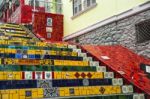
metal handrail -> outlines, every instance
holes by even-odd
[[[36,35],[23,25],[19,25],[28,33],[30,34],[28,35],[32,35],[32,38],[33,36],[36,40],[41,41],[40,38],[36,37],[38,36]]]

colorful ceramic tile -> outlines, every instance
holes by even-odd
[[[52,88],[52,81],[50,80],[38,80],[37,83],[37,87],[40,88]]]
[[[36,72],[35,73],[35,79],[42,79],[42,72],[38,71]]]
[[[52,72],[50,72],[46,71],[45,74],[45,79],[52,79]]]
[[[31,97],[32,96],[32,92],[30,91],[25,91],[25,96],[27,97]]]
[[[32,79],[32,72],[25,72],[25,79]]]
[[[44,89],[44,98],[56,97],[60,95],[59,94],[58,88],[47,88],[49,89]]]
[[[84,86],[89,86],[89,80],[87,79],[83,79],[83,81],[82,81]]]

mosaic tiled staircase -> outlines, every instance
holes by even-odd
[[[65,44],[57,43],[53,43],[49,44],[45,42],[39,41],[36,37],[32,37],[31,33],[28,33],[18,25],[14,24],[4,24],[0,26],[0,99],[23,99],[52,98],[56,97],[57,98],[72,98],[70,99],[77,98],[92,97],[94,98],[99,97],[98,99],[145,99],[143,94],[138,94],[134,93],[134,89],[132,85],[124,85],[123,78],[114,78],[114,72],[109,72],[105,66],[100,66],[100,63],[98,61],[94,61],[92,57],[88,57],[86,53],[82,53],[81,49],[79,49],[74,45]]]

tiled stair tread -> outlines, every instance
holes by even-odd
[[[5,33],[5,36],[14,36],[25,37],[23,36],[29,37],[29,35],[27,34],[21,34],[17,33],[19,34],[16,34],[12,33],[14,34],[10,33]]]
[[[13,30],[16,31],[14,30],[25,31],[23,29],[19,27],[20,28],[15,27],[15,28],[4,26],[0,26],[1,29]]]
[[[4,25],[0,25],[1,37],[4,40],[0,40],[0,58],[1,56],[0,63],[0,84],[4,86],[0,86],[0,97],[3,99],[12,99],[39,98],[41,99],[46,98],[71,98],[89,96],[87,97],[94,96],[100,96],[104,97],[116,95],[121,95],[128,96],[134,98],[134,94],[134,90],[132,85],[124,85],[123,78],[115,78],[114,72],[111,72],[107,70],[106,66],[100,66],[100,62],[94,61],[92,57],[88,57],[86,53],[82,53],[81,49],[78,48],[74,45],[65,44],[57,43],[51,43],[49,44],[45,42],[37,41],[35,36],[30,33],[23,27],[16,24],[6,24]],[[9,40],[4,38],[6,36],[10,37]],[[141,94],[141,97],[144,97],[143,94]]]
[[[4,86],[0,86],[0,90],[12,89],[16,89],[31,88],[44,88],[59,87],[77,87],[81,86],[79,87],[85,86],[83,87],[90,86],[112,86],[113,84],[112,79],[70,79],[72,80],[64,79],[65,80],[61,79],[52,79],[54,80],[50,79],[52,80],[2,80],[1,79],[0,84]],[[118,86],[122,87],[122,85],[117,84],[113,86]]]
[[[117,94],[116,95],[114,94],[114,95],[85,95],[85,96],[70,96],[70,97],[60,97],[60,99],[87,99],[87,96],[89,99],[101,99],[101,98],[104,98],[104,99],[110,99],[110,96],[112,99],[117,99],[119,97],[120,99],[133,99],[133,95],[132,94],[120,94],[120,95],[118,95]],[[57,99],[58,98],[52,97],[52,98],[44,98],[44,99]],[[105,96],[106,98],[104,98]],[[108,96],[109,96],[109,97]],[[107,98],[108,97],[108,98]]]

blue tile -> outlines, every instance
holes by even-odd
[[[15,46],[11,45],[9,46],[8,47],[8,48],[15,49]]]
[[[36,54],[35,57],[35,59],[40,59],[41,57],[41,56]]]
[[[16,53],[15,58],[21,59],[22,58],[22,54],[20,53]]]
[[[35,55],[33,54],[31,54],[27,56],[29,57],[27,58],[31,59],[35,59]]]

